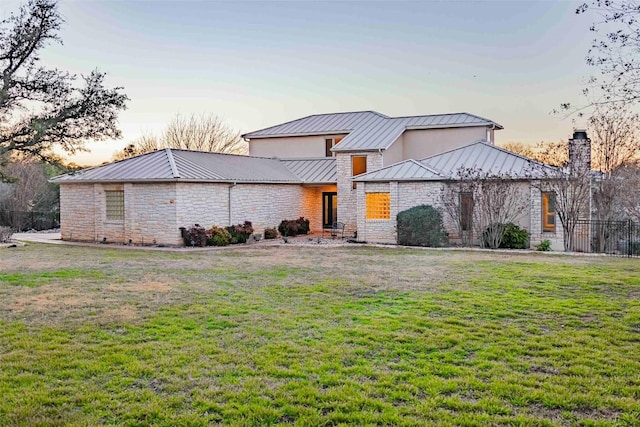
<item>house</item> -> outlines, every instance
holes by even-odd
[[[245,156],[166,149],[54,178],[61,186],[61,231],[63,239],[73,240],[176,244],[181,243],[179,227],[196,223],[204,225],[227,225],[251,220],[256,230],[276,226],[283,219],[309,217],[312,231],[319,231],[337,221],[345,223],[345,232],[365,241],[395,242],[395,215],[403,209],[420,204],[440,205],[443,186],[453,179],[452,172],[469,160],[482,160],[475,166],[522,173],[529,160],[494,146],[494,132],[503,128],[493,121],[469,113],[446,114],[405,117],[391,117],[371,111],[313,115],[242,135],[249,144],[249,155]],[[543,236],[541,196],[531,189],[531,205],[520,221],[537,236]],[[547,217],[556,224],[554,213]]]

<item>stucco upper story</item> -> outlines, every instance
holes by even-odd
[[[289,158],[301,158],[334,156],[338,153],[369,152],[374,151],[382,154],[384,166],[409,158],[417,159],[426,157],[480,140],[494,144],[494,130],[502,129],[502,126],[492,121],[472,114],[464,113],[430,115],[406,117],[389,117],[373,111],[338,113],[313,115],[242,135],[249,143],[249,152],[250,156]]]

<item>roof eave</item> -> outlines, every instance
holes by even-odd
[[[54,183],[63,184],[110,184],[133,183],[211,183],[234,184],[294,184],[298,185],[308,183],[301,181],[288,181],[266,180],[260,181],[256,180],[226,179],[218,180],[196,179],[175,178],[169,179],[159,179],[136,179],[98,180],[84,180],[80,179],[76,180],[71,180],[57,181]]]
[[[451,124],[429,125],[410,125],[405,127],[405,130],[417,130],[440,129],[452,128],[475,127],[493,127],[497,129],[503,129],[502,126],[494,122],[482,122],[478,123],[457,123]]]

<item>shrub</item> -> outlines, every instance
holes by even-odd
[[[632,242],[631,249],[632,249],[631,254],[635,256],[640,255],[640,242],[638,241],[634,242]]]
[[[428,205],[421,205],[409,209],[399,213],[397,216],[397,221],[398,243],[402,245],[415,246],[422,246],[437,247],[444,246],[448,240],[448,236],[444,228],[441,212],[433,207]]]
[[[542,240],[536,247],[537,250],[540,251],[550,251],[551,249],[551,244],[550,240],[546,239],[544,240]]]
[[[294,236],[301,234],[308,234],[310,228],[310,224],[309,220],[304,218],[305,217],[301,217],[295,220],[284,220],[278,225],[278,230],[283,237]]]
[[[274,239],[278,237],[278,230],[274,227],[272,228],[265,228],[264,233],[264,238],[267,239]]]
[[[208,231],[209,236],[206,243],[210,246],[226,246],[230,244],[232,240],[232,237],[228,230],[222,227],[214,226]]]
[[[310,230],[310,222],[309,220],[304,218],[305,217],[301,217],[296,220],[298,224],[298,234],[308,234]]]
[[[11,241],[12,236],[13,232],[12,228],[8,227],[0,226],[0,243],[7,243]]]
[[[242,224],[234,225],[226,227],[226,229],[230,235],[232,244],[241,243],[245,243],[254,231],[251,221],[246,221]]]
[[[182,235],[185,246],[193,246],[204,247],[207,243],[207,233],[205,229],[198,224],[195,224],[186,228],[181,228]]]
[[[486,227],[482,234],[482,241],[483,247],[488,247],[494,249],[498,248],[517,249],[526,249],[529,245],[529,239],[530,233],[526,230],[512,223],[493,223]]]
[[[501,248],[516,249],[524,249],[529,247],[529,240],[530,234],[527,230],[520,227],[512,223],[508,223],[505,228],[500,246]]]

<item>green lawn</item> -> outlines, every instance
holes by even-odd
[[[179,254],[65,246],[31,245],[22,248],[0,249],[0,425],[276,425],[549,425],[640,425],[640,260],[472,252],[351,248],[279,247]]]

